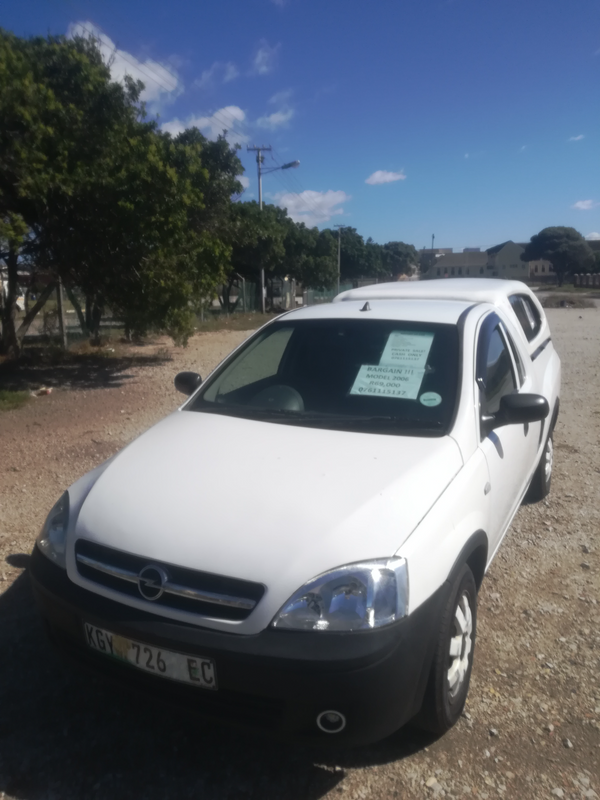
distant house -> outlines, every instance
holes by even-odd
[[[487,264],[487,254],[482,252],[464,251],[460,253],[452,253],[440,256],[430,268],[424,277],[428,279],[458,277],[481,277],[485,276]]]
[[[487,268],[489,277],[497,277],[505,279],[518,280],[528,280],[529,276],[529,263],[521,260],[521,254],[525,251],[522,245],[509,240],[486,251],[488,258],[488,263]]]
[[[467,248],[461,253],[453,253],[439,257],[424,277],[428,278],[475,277],[485,277],[527,281],[529,277],[529,264],[522,261],[520,257],[524,250],[524,246],[510,240],[481,252],[475,248]]]
[[[425,275],[441,256],[453,253],[453,248],[424,248],[419,251],[419,264],[420,272],[423,277],[431,277]]]

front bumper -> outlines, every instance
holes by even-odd
[[[362,745],[382,739],[402,726],[419,710],[430,670],[442,605],[448,588],[444,585],[410,616],[386,628],[356,633],[326,633],[285,631],[269,628],[256,635],[230,634],[167,620],[107,599],[74,585],[61,568],[57,567],[35,548],[31,558],[31,574],[36,602],[46,622],[50,638],[58,648],[91,667],[131,687],[176,704],[203,716],[291,735],[306,742],[341,745]],[[212,658],[216,665],[219,689],[213,692],[154,676],[90,649],[85,640],[84,621],[128,638],[173,651]],[[319,712],[333,709],[345,715],[348,724],[341,733],[322,733],[315,722]]]

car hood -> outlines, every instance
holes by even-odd
[[[458,446],[451,437],[427,438],[323,430],[179,410],[146,432],[116,456],[98,478],[83,503],[75,525],[75,538],[82,538],[157,561],[263,583],[267,590],[257,609],[243,623],[218,620],[201,620],[210,627],[249,633],[264,629],[289,596],[310,578],[341,564],[394,555],[463,465]],[[92,588],[77,574],[71,547],[68,572],[74,581]],[[126,601],[147,608],[143,600]],[[191,616],[181,611],[182,620]]]

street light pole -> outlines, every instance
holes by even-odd
[[[247,146],[247,150],[250,151],[256,152],[256,156],[258,176],[259,209],[262,212],[262,172],[261,168],[264,160],[263,151],[271,151],[271,146]],[[264,274],[264,269],[261,265],[260,272],[260,284],[261,306],[262,313],[265,314],[265,293],[264,289],[265,285]]]
[[[262,173],[266,174],[281,169],[281,170],[298,167],[301,162],[295,161],[279,166],[265,170],[262,169],[262,164],[264,160],[263,152],[270,152],[273,147],[264,145],[260,146],[251,146],[247,145],[247,151],[257,152],[256,158],[257,164],[258,178],[259,210],[262,211]],[[260,272],[260,282],[261,304],[262,313],[265,314],[265,286],[264,269],[261,265]]]
[[[344,227],[347,227],[340,224],[336,224],[335,227],[338,228],[338,259],[337,282],[337,293],[340,293],[341,267],[341,232]]]

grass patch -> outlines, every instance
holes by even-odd
[[[30,400],[30,394],[26,391],[0,390],[0,412],[17,409],[25,405]]]

